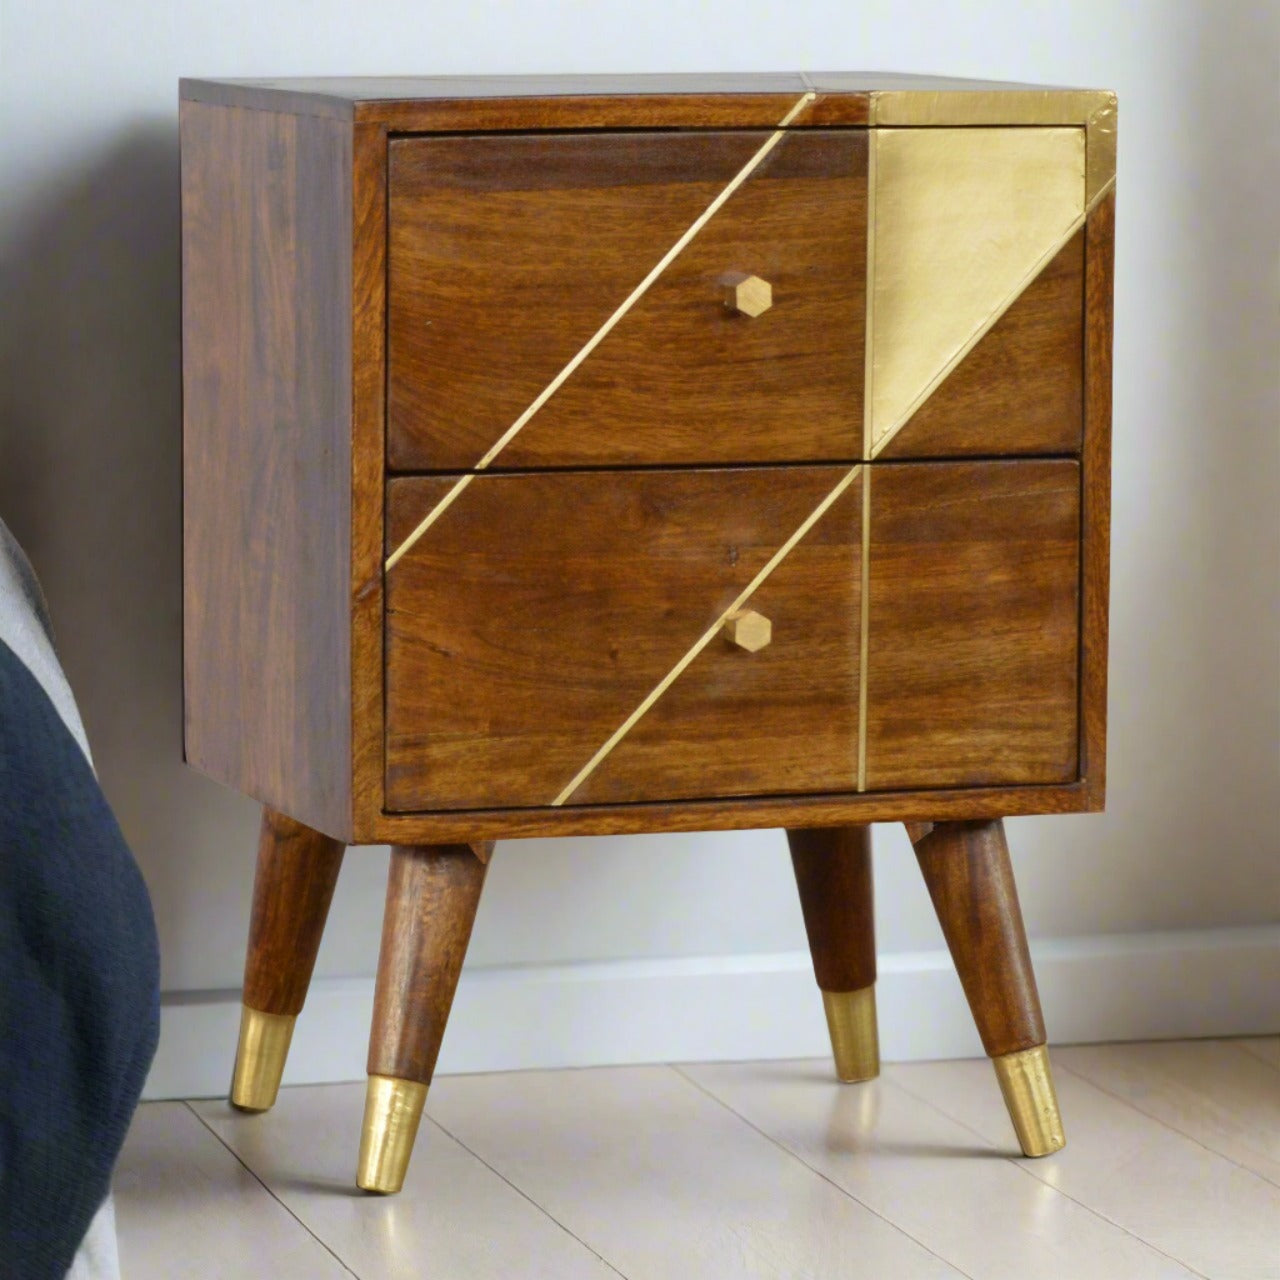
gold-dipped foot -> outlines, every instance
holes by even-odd
[[[394,1194],[401,1190],[416,1137],[428,1089],[427,1085],[408,1080],[379,1075],[369,1075],[356,1181],[360,1189],[381,1194]]]
[[[857,990],[845,992],[822,992],[823,1000],[837,1076],[843,1082],[850,1083],[868,1080],[879,1075],[880,1067],[875,989],[873,984]]]
[[[1017,1051],[992,1059],[1001,1091],[1023,1153],[1028,1157],[1043,1157],[1065,1147],[1065,1138],[1046,1046],[1042,1045],[1027,1050]]]
[[[230,1097],[231,1104],[241,1110],[252,1112],[266,1111],[274,1105],[283,1073],[296,1019],[293,1015],[271,1015],[242,1005],[241,1025]]]

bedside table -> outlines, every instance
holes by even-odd
[[[346,845],[393,845],[357,1183],[387,1193],[401,1186],[495,839],[785,826],[840,1078],[860,1081],[878,1072],[869,822],[904,820],[1025,1154],[1041,1156],[1063,1145],[1035,986],[1001,822],[1006,815],[1100,810],[1104,793],[1115,98],[1109,93],[891,76],[787,75],[183,82],[181,111],[183,232],[185,741],[190,764],[265,805],[232,1102],[255,1111],[272,1105]]]

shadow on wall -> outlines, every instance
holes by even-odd
[[[170,908],[160,922],[163,940],[182,931],[180,881],[200,836],[189,819],[198,804],[206,840],[226,850],[234,840],[250,860],[255,842],[255,806],[195,777],[181,762],[181,447],[179,177],[176,127],[167,119],[135,126],[81,167],[58,173],[15,219],[0,252],[0,295],[6,315],[0,343],[0,509],[35,563],[50,601],[61,657],[77,695],[107,793],[142,864],[155,899]],[[234,889],[237,905],[249,891],[246,883]]]

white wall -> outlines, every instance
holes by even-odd
[[[1033,936],[1104,954],[1172,950],[1207,982],[1220,950],[1245,941],[1280,961],[1280,787],[1280,396],[1276,226],[1280,224],[1280,10],[1266,2],[982,4],[741,0],[436,4],[345,0],[0,1],[0,511],[27,545],[47,587],[67,669],[80,698],[105,785],[152,887],[161,931],[167,992],[226,992],[239,982],[256,832],[255,806],[188,772],[180,762],[179,337],[176,87],[178,76],[869,67],[1109,87],[1120,93],[1110,771],[1107,815],[1010,822],[1026,920]],[[773,1017],[751,957],[796,955],[804,937],[780,833],[530,842],[498,849],[470,957],[480,967],[708,956],[760,994],[761,1024]],[[877,858],[880,949],[902,973],[942,944],[903,835],[884,828]],[[386,854],[370,850],[350,855],[317,972],[367,978],[375,962]],[[1280,1016],[1280,997],[1261,997],[1243,969],[1237,993],[1204,996],[1238,1030]],[[1077,981],[1064,976],[1056,999],[1075,1035],[1124,1034],[1125,1017],[1091,1021]],[[1207,1025],[1168,981],[1129,1001],[1163,1000],[1178,1031]],[[484,1028],[455,1023],[456,1062],[520,1061],[518,1053],[485,1057]],[[199,1055],[167,1033],[166,1059],[177,1080]],[[709,1052],[773,1050],[768,1040],[698,1044]],[[675,1000],[684,974],[710,971],[700,962],[663,970]],[[902,1052],[947,1051],[953,1040],[902,1039]],[[609,1051],[637,1056],[681,1049],[654,1041]],[[216,997],[187,997],[179,1008],[223,1007]],[[359,1011],[333,1015],[358,1040]]]

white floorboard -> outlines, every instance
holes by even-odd
[[[454,1135],[610,1261],[628,1280],[763,1280],[955,1277],[962,1274],[740,1121],[673,1070],[662,1066],[447,1078],[433,1088],[432,1114]]]
[[[136,1113],[115,1177],[116,1215],[122,1280],[247,1280],[251,1277],[291,1280],[295,1277],[349,1280],[351,1273],[280,1205],[183,1103],[146,1104]]]
[[[1280,1186],[1280,1071],[1229,1042],[1194,1041],[1135,1045],[1083,1046],[1056,1051],[1053,1059],[1146,1114]]]
[[[1276,1280],[1280,1275],[1280,1190],[1249,1171],[1103,1091],[1061,1065],[1054,1074],[1068,1139],[1065,1149],[1046,1159],[1019,1162],[1019,1168],[1212,1280]],[[895,1069],[894,1079],[1006,1151],[1012,1147],[1012,1132],[990,1065],[983,1060],[933,1064],[906,1064]],[[992,1230],[999,1230],[1001,1215],[992,1213]]]
[[[880,1080],[849,1086],[836,1083],[826,1062],[684,1067],[688,1075],[738,1114],[862,1202],[969,1275],[996,1280],[1062,1280],[1063,1276],[1104,1280],[1137,1280],[1191,1277],[1195,1274],[1042,1182],[1030,1178],[1000,1150],[896,1085],[892,1066]]]
[[[365,1089],[363,1083],[283,1090],[275,1109],[262,1116],[242,1115],[223,1102],[198,1102],[194,1108],[283,1204],[360,1277],[394,1277],[429,1273],[408,1270],[411,1260],[430,1261],[429,1274],[450,1280],[489,1280],[493,1277],[518,1277],[529,1280],[607,1280],[615,1274],[592,1253],[429,1120],[423,1122],[404,1190],[393,1197],[366,1196],[353,1186]]]
[[[1280,1136],[1280,1038],[1063,1048],[1051,1051],[1069,1140],[1065,1150],[1039,1162],[1020,1159],[990,1064],[982,1060],[889,1065],[877,1083],[839,1087],[823,1061],[557,1070],[438,1078],[404,1191],[397,1197],[366,1197],[353,1187],[364,1083],[286,1088],[272,1113],[250,1118],[218,1102],[145,1104],[137,1114],[116,1175],[123,1280],[421,1280],[617,1280],[906,1280],[962,1276],[972,1280],[1280,1280]]]
[[[1232,1041],[1236,1045],[1276,1067],[1280,1069],[1280,1036],[1249,1038]]]

